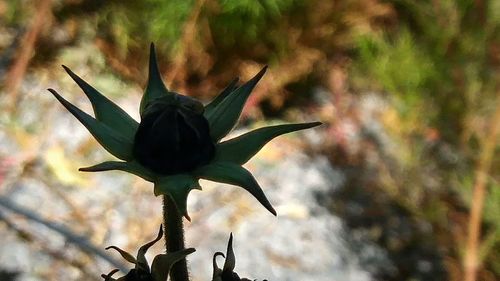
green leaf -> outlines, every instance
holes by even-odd
[[[254,130],[237,137],[221,143],[217,145],[215,161],[235,163],[241,165],[245,163],[259,151],[261,150],[264,145],[276,137],[287,133],[310,128],[323,124],[320,122],[312,122],[310,123],[287,124],[265,127]]]
[[[152,265],[152,274],[154,281],[166,281],[169,273],[173,265],[177,262],[181,260],[186,258],[186,256],[196,251],[194,248],[189,248],[170,253],[157,255],[154,259]]]
[[[114,269],[107,274],[101,274],[101,276],[104,280],[105,281],[114,281],[123,280],[125,276],[118,279],[113,278],[112,275],[114,275],[117,271],[118,273],[119,269]]]
[[[93,166],[80,168],[79,171],[88,172],[99,172],[104,171],[117,170],[127,172],[139,176],[147,181],[154,182],[157,177],[153,172],[144,167],[138,163],[134,161],[125,162],[113,161],[107,161]]]
[[[193,189],[202,189],[199,185],[198,180],[194,177],[190,175],[186,174],[175,175],[162,177],[155,182],[154,191],[155,196],[162,195],[166,195],[170,196],[175,203],[179,213],[186,217],[189,221],[191,220],[187,212],[187,199],[189,192]]]
[[[238,78],[234,78],[230,83],[219,95],[217,95],[215,99],[211,101],[208,105],[205,106],[205,114],[207,115],[211,115],[213,110],[214,110],[219,103],[223,100],[233,91],[237,88],[237,84],[239,80]]]
[[[208,180],[240,186],[249,192],[269,211],[276,216],[276,212],[266,197],[263,191],[250,172],[237,164],[226,162],[216,162],[204,166],[194,171],[194,174],[198,177]]]
[[[96,119],[100,121],[116,131],[132,142],[133,142],[137,128],[138,128],[139,124],[122,109],[120,107],[104,96],[94,88],[74,73],[67,67],[63,65],[62,67],[79,86],[84,92],[91,102],[95,115]]]
[[[106,250],[113,249],[117,251],[125,260],[133,264],[136,264],[137,262],[135,258],[129,253],[123,250],[116,246],[109,246],[104,249]]]
[[[163,235],[163,230],[161,225],[160,224],[159,232],[156,238],[140,247],[137,254],[137,258],[136,269],[141,269],[145,271],[150,272],[150,269],[145,256],[148,249],[161,239]]]
[[[100,144],[109,152],[118,158],[124,160],[128,160],[132,159],[132,142],[122,136],[114,130],[105,124],[95,119],[72,104],[63,98],[53,89],[48,89],[68,111],[74,115],[89,131]]]
[[[212,110],[205,111],[204,115],[209,122],[211,138],[216,143],[230,132],[237,122],[245,104],[251,92],[264,74],[267,68],[267,65],[256,75],[250,80],[237,89],[227,94],[227,95],[224,99],[214,106]]]
[[[166,87],[163,82],[159,68],[157,62],[156,54],[154,45],[152,42],[150,46],[149,70],[147,86],[144,94],[141,100],[140,105],[140,114],[142,118],[144,110],[151,101],[168,95],[170,93]]]

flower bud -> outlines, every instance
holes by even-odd
[[[208,163],[214,157],[215,146],[210,136],[208,120],[203,116],[204,109],[203,105],[195,99],[170,92],[168,96],[153,100],[145,107],[140,124],[136,133],[133,148],[134,158],[141,164],[154,172],[165,175],[169,175],[191,171],[200,166]]]

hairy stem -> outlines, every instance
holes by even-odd
[[[163,213],[165,236],[165,241],[167,253],[183,250],[185,248],[184,243],[184,230],[183,226],[182,217],[179,213],[172,199],[167,195],[163,195]],[[172,281],[189,281],[189,276],[187,268],[187,263],[186,259],[183,259],[174,264],[170,272],[170,277]]]

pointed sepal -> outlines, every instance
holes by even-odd
[[[163,230],[161,225],[160,224],[159,232],[156,238],[140,247],[137,254],[137,258],[136,269],[139,270],[143,270],[149,272],[150,272],[150,269],[147,261],[145,256],[148,249],[161,239],[163,235]]]
[[[99,172],[104,171],[117,170],[127,172],[139,176],[147,181],[154,182],[157,177],[153,172],[146,168],[141,165],[135,161],[124,162],[116,161],[108,161],[95,165],[87,167],[79,168],[79,171],[86,172]]]
[[[155,47],[152,42],[150,46],[149,71],[148,76],[148,80],[145,92],[141,100],[140,105],[140,114],[142,118],[145,109],[148,104],[152,101],[159,98],[169,95],[169,92],[167,88],[164,84],[161,75],[158,65],[157,60],[156,54]]]
[[[222,272],[230,272],[234,271],[236,263],[235,256],[233,249],[232,243],[233,241],[233,237],[232,233],[230,233],[230,237],[228,243],[225,262],[223,268]]]
[[[53,89],[48,89],[64,107],[78,119],[88,130],[101,145],[109,152],[118,158],[124,160],[128,160],[132,159],[132,140],[127,139],[122,136],[113,129],[84,112],[66,100]]]
[[[276,137],[280,135],[321,125],[321,122],[313,122],[309,123],[285,124],[260,128],[224,142],[218,144],[216,150],[215,161],[226,162],[230,162],[241,165],[245,163],[259,151],[261,150],[264,145]]]
[[[223,100],[232,92],[237,88],[237,84],[239,80],[239,78],[234,78],[229,84],[226,88],[224,88],[222,92],[215,97],[210,103],[205,106],[205,114],[210,115],[212,114],[212,112],[221,101]]]
[[[157,255],[152,262],[151,271],[154,281],[166,281],[169,273],[173,265],[177,262],[183,259],[188,255],[196,251],[194,248],[188,248],[186,249],[170,253]]]
[[[122,109],[117,105],[107,98],[94,88],[73,72],[68,67],[62,66],[69,75],[78,85],[89,99],[92,105],[96,119],[101,122],[114,129],[118,133],[122,134],[127,139],[133,141],[137,129],[139,124]]]
[[[230,184],[242,187],[249,192],[269,211],[276,216],[276,212],[268,200],[260,186],[250,172],[239,165],[228,162],[214,162],[198,169],[193,172],[197,177],[217,182]]]
[[[245,104],[251,92],[264,74],[267,68],[266,65],[260,72],[247,82],[235,90],[230,92],[218,103],[214,106],[213,110],[205,111],[204,115],[209,123],[212,140],[216,143],[222,138],[228,134],[236,124],[239,118]]]
[[[117,251],[125,260],[133,264],[136,264],[137,262],[136,258],[134,257],[129,253],[116,246],[109,246],[104,249],[106,250],[113,249]]]
[[[180,214],[190,221],[191,219],[187,212],[187,198],[190,191],[194,189],[201,189],[197,179],[191,175],[185,174],[175,175],[162,177],[155,182],[154,191],[155,196],[162,195],[167,195],[171,197],[175,204]]]

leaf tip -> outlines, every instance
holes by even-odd
[[[276,217],[277,217],[277,213],[274,208],[272,208],[271,213]]]
[[[150,46],[149,66],[149,79],[148,83],[151,83],[153,79],[161,79],[160,77],[160,73],[157,61],[157,57],[154,43],[151,43]]]
[[[87,167],[82,167],[78,168],[78,171],[83,172],[96,172],[101,170],[97,170],[96,171],[95,166],[89,166]]]
[[[265,65],[251,80],[255,81],[254,83],[256,84],[264,75],[266,72],[268,68],[268,65]]]
[[[46,89],[52,94],[55,96],[59,96],[59,94],[54,89],[50,88]]]
[[[160,224],[159,231],[157,237],[157,239],[161,238],[163,235],[163,226],[164,225]]]
[[[66,72],[71,78],[72,79],[81,87],[82,83],[82,79],[78,76],[68,67],[64,65],[62,65],[63,68]]]
[[[150,54],[153,54],[155,51],[155,47],[154,42],[151,42],[150,45]]]

